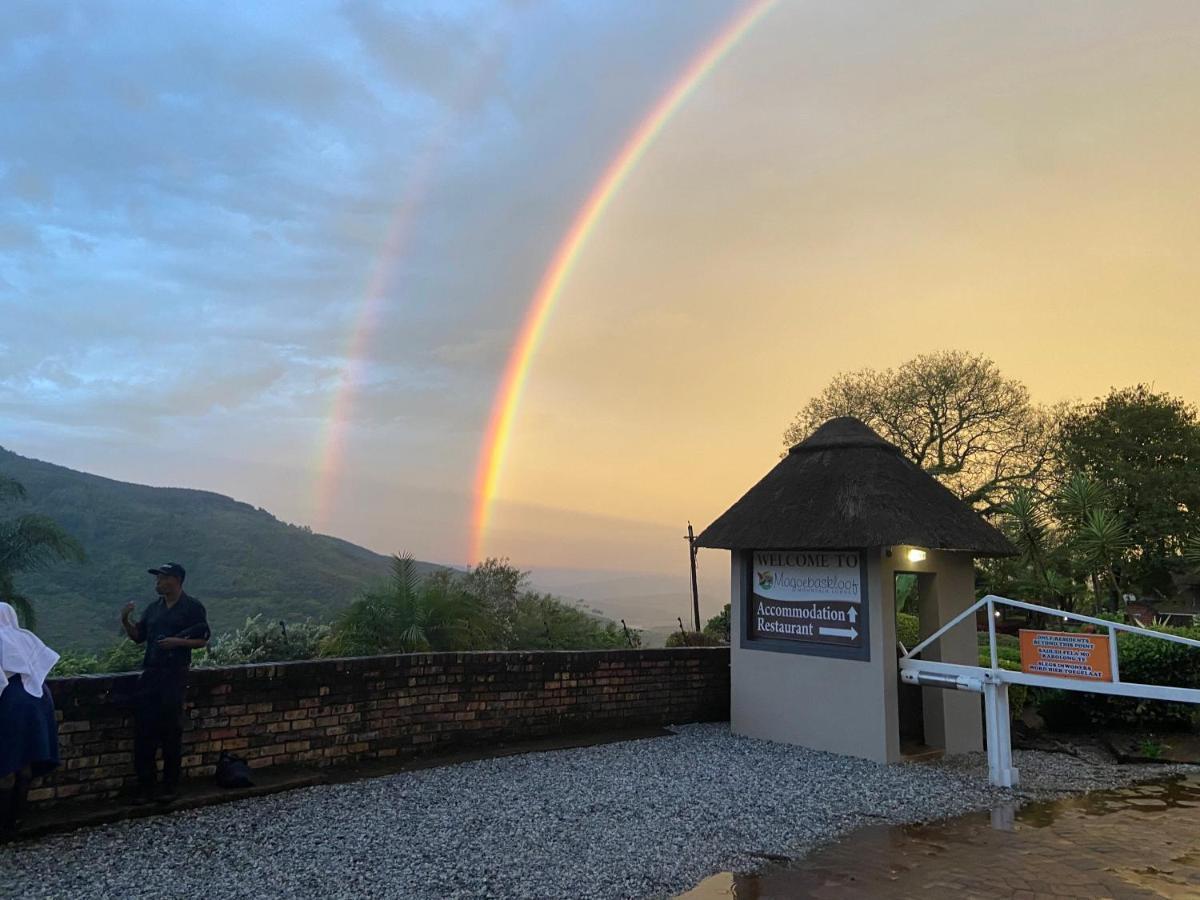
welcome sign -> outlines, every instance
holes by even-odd
[[[867,636],[867,605],[865,601],[865,562],[860,551],[793,550],[789,551],[755,551],[750,554],[750,586],[744,646],[775,650],[862,659],[869,659]]]

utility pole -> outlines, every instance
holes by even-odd
[[[691,583],[695,631],[700,633],[701,629],[700,612],[698,594],[696,560],[697,552],[692,524],[689,520],[687,527],[687,539],[689,547]]]

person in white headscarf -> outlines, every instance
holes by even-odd
[[[59,765],[58,738],[53,701],[45,679],[60,657],[31,631],[21,628],[14,607],[0,601],[0,832],[13,831],[23,812],[31,782]]]

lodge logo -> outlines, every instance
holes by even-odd
[[[773,587],[775,579],[774,572],[768,570],[766,571],[759,571],[757,572],[759,587],[764,590],[769,590]]]

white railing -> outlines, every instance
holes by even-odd
[[[1117,646],[1117,632],[1132,633],[1200,649],[1200,641],[989,594],[968,608],[910,650],[905,650],[899,661],[902,679],[907,683],[980,692],[984,694],[990,781],[995,785],[1011,787],[1018,783],[1018,772],[1012,765],[1008,694],[1008,684],[1014,684],[1111,695],[1200,704],[1200,690],[1185,688],[1124,682],[1120,680]],[[1079,621],[1105,629],[1108,635],[1112,682],[1095,682],[1002,669],[998,660],[995,618],[998,604],[1043,614],[1067,621]],[[990,667],[922,660],[915,657],[956,625],[986,606],[989,641]]]

